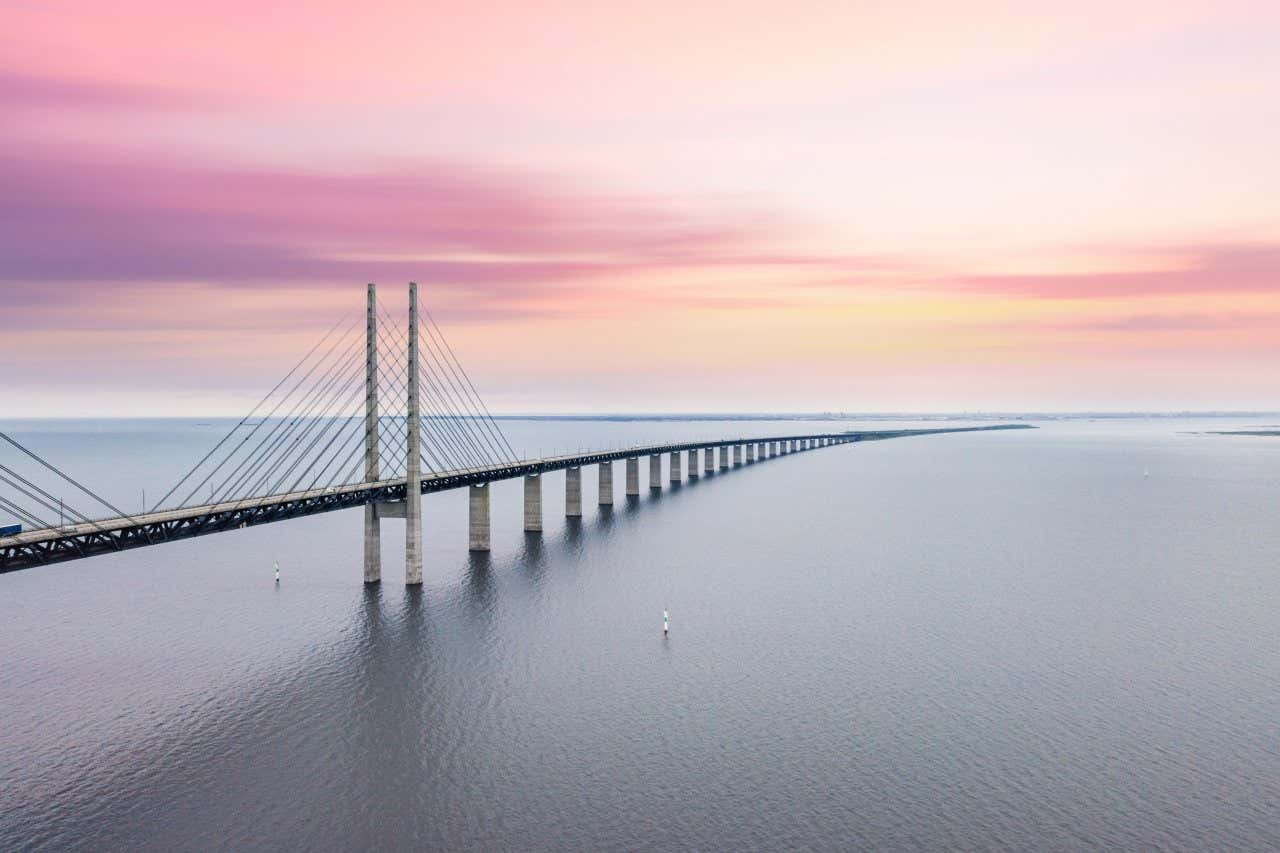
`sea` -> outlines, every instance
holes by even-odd
[[[403,521],[384,521],[382,584],[362,583],[362,513],[352,509],[0,576],[0,851],[505,850],[1280,850],[1280,437],[1217,433],[1277,427],[1273,418],[1044,418],[1030,430],[939,435],[850,444],[758,462],[678,485],[663,484],[628,500],[618,464],[613,508],[597,508],[595,471],[583,471],[583,518],[565,519],[563,473],[543,478],[544,532],[523,533],[520,481],[492,486],[492,552],[468,553],[466,490],[424,496],[424,585],[403,585]],[[0,421],[1,429],[128,512],[156,499],[217,440],[229,422],[185,420]],[[931,420],[501,420],[513,447],[530,456],[652,442],[941,424]]]

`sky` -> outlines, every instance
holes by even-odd
[[[0,0],[0,395],[5,416],[240,415],[341,316],[360,313],[371,280],[392,312],[404,312],[406,282],[414,280],[494,412],[1280,410],[1280,5],[1273,2],[737,2],[351,3]]]

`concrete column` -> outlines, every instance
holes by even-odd
[[[756,459],[757,444],[752,443],[747,446],[747,463],[754,463]]]
[[[649,489],[654,490],[662,489],[661,454],[654,454],[650,456],[649,477]]]
[[[613,473],[612,462],[599,462],[599,506],[613,506]]]
[[[681,463],[681,453],[677,451],[671,453],[669,457],[669,466],[670,470],[669,477],[671,483],[676,484],[682,482]]]
[[[542,519],[542,501],[541,478],[539,474],[533,474],[524,476],[524,532],[541,532],[543,528]]]
[[[566,470],[566,517],[582,517],[581,494],[581,467],[571,467]]]
[[[714,448],[703,448],[703,474],[710,474],[715,470],[714,459]]]
[[[638,457],[626,458],[625,466],[626,486],[625,495],[630,496],[639,496],[639,468]]]
[[[741,451],[741,446],[736,444],[732,446],[732,465],[735,467],[742,464]]]
[[[379,455],[379,417],[378,394],[376,285],[369,282],[367,292],[365,434],[365,482],[375,482],[380,478]],[[376,502],[364,505],[364,583],[379,583],[381,578],[381,558],[380,525]]]
[[[490,551],[490,508],[489,483],[469,486],[469,511],[468,538],[470,551]]]
[[[688,475],[690,479],[695,479],[699,478],[698,450],[688,450],[686,454],[686,459],[688,470]]]
[[[418,317],[417,284],[411,281],[409,288],[409,314],[407,376],[407,449],[406,498],[405,502],[406,522],[405,585],[422,585],[421,499],[421,465],[420,442],[418,353]]]
[[[726,471],[729,467],[728,449],[724,446],[720,446],[718,449],[718,458],[719,468]]]

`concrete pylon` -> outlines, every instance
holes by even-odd
[[[727,448],[721,445],[718,449],[718,458],[719,468],[726,471],[729,467],[729,462]]]
[[[736,467],[742,464],[742,449],[741,445],[735,444],[732,447],[732,465]]]
[[[598,463],[599,475],[599,491],[598,502],[600,506],[613,506],[613,465],[611,461]]]
[[[581,492],[581,467],[571,467],[566,469],[566,517],[582,517]]]
[[[681,463],[681,454],[678,450],[669,454],[669,479],[672,484],[677,484],[682,482]]]
[[[421,492],[421,456],[420,443],[418,351],[418,314],[417,285],[412,281],[409,286],[409,310],[407,372],[407,453],[405,507],[406,520],[405,561],[405,584],[409,586],[422,585]]]
[[[700,475],[699,470],[698,458],[699,452],[695,449],[691,449],[686,452],[686,459],[688,470],[688,475],[690,479],[698,479]]]
[[[649,486],[650,490],[660,490],[662,487],[661,454],[650,454],[649,475]]]
[[[703,473],[708,475],[712,473],[715,467],[714,462],[714,449],[709,447],[703,449]]]
[[[377,344],[377,314],[376,285],[369,282],[367,292],[366,344],[365,450],[365,482],[376,482],[380,477],[379,452],[379,424]],[[364,505],[364,543],[363,566],[365,583],[379,583],[381,579],[381,557],[380,524],[376,501]]]
[[[468,546],[470,551],[485,552],[490,550],[490,495],[489,484],[483,483],[476,485],[470,485],[469,490]]]
[[[541,532],[543,528],[542,520],[541,479],[539,473],[524,476],[524,532]]]
[[[639,468],[638,457],[631,457],[626,459],[625,467],[626,483],[625,493],[627,497],[639,496]]]
[[[746,448],[747,453],[746,462],[749,463],[754,463],[756,460],[756,443],[749,443]]]

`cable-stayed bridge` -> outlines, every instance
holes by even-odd
[[[469,549],[487,552],[490,538],[489,483],[506,479],[524,479],[524,530],[542,530],[542,476],[564,470],[567,516],[582,515],[582,467],[596,466],[600,506],[613,505],[613,463],[624,460],[626,496],[640,495],[640,458],[648,457],[648,489],[662,489],[664,455],[670,484],[797,452],[855,442],[964,431],[1026,428],[1022,425],[725,437],[719,440],[656,444],[520,460],[430,313],[419,308],[416,284],[409,284],[408,322],[394,322],[369,284],[365,316],[335,324],[260,401],[160,498],[142,512],[129,514],[7,434],[0,432],[0,573],[217,533],[335,510],[364,507],[364,581],[381,580],[381,518],[405,519],[406,584],[422,583],[421,495],[466,486],[469,490]]]

